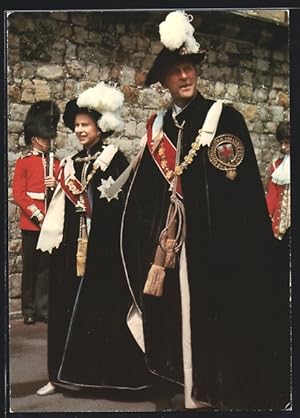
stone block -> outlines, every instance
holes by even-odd
[[[110,74],[111,79],[116,80],[118,80],[120,76],[121,68],[121,66],[116,64],[112,67]]]
[[[272,87],[275,89],[284,89],[286,82],[286,81],[283,77],[279,76],[274,76],[273,79]]]
[[[135,37],[133,37],[127,35],[121,36],[119,40],[121,48],[122,48],[128,51],[137,49],[136,48],[137,42],[137,38]]]
[[[129,105],[133,105],[137,103],[139,95],[139,93],[138,89],[127,84],[121,86],[121,90],[123,93],[125,98],[125,102]]]
[[[74,38],[75,38],[77,43],[79,44],[83,44],[88,41],[89,35],[88,31],[84,28],[86,27],[78,26],[74,26]]]
[[[9,301],[9,313],[12,314],[19,313],[21,310],[21,302],[20,298],[14,299],[15,298],[10,298]]]
[[[270,110],[272,121],[273,121],[278,124],[280,122],[284,119],[284,113],[283,115],[284,109],[282,106],[272,106]]]
[[[245,118],[249,121],[254,121],[256,116],[257,116],[257,107],[255,105],[249,104],[245,104],[244,109],[244,110],[243,114]]]
[[[19,79],[29,78],[29,79],[33,77],[35,74],[35,68],[32,62],[28,62],[24,61],[26,62],[20,62],[14,65],[13,68],[14,77],[21,78]]]
[[[84,75],[86,69],[85,62],[83,61],[73,59],[71,60],[67,60],[66,63],[66,68],[69,75],[70,76],[73,78],[77,79],[81,79],[85,76]]]
[[[134,85],[135,83],[135,69],[133,68],[127,67],[129,66],[124,65],[121,70],[120,73],[119,77],[120,81],[121,84]]]
[[[228,99],[232,99],[237,97],[238,95],[239,86],[237,84],[229,83],[227,86],[227,92],[225,96]]]
[[[14,102],[19,102],[21,99],[21,91],[20,87],[15,84],[11,84],[13,85],[8,85],[8,97],[10,101]]]
[[[21,295],[21,273],[14,273],[9,276],[9,294],[11,298],[19,298]]]
[[[88,15],[87,13],[77,12],[73,12],[71,13],[70,14],[71,22],[75,25],[77,25],[85,27],[87,24],[87,19]]]
[[[12,103],[9,107],[9,112],[10,118],[16,121],[22,121],[22,124],[25,118],[30,106],[16,103]]]
[[[136,136],[136,122],[134,121],[130,121],[126,124],[125,129],[125,135],[129,137],[133,137]]]
[[[241,72],[241,80],[243,83],[248,85],[251,86],[253,85],[253,73],[247,69],[246,70]]]
[[[221,82],[217,82],[215,85],[215,96],[219,98],[222,97],[224,97],[225,91],[226,91],[225,84]]]
[[[253,95],[255,102],[261,103],[263,102],[267,102],[268,100],[268,90],[265,88],[259,88],[254,90],[254,95]]]
[[[95,64],[89,64],[87,67],[86,71],[86,75],[88,80],[93,82],[97,82],[99,79],[99,65]]]
[[[8,131],[11,132],[18,133],[20,134],[23,130],[23,124],[22,122],[14,121],[8,121]]]
[[[49,64],[41,66],[37,69],[37,76],[49,80],[56,80],[61,79],[64,77],[64,73],[63,69],[61,65],[52,64]]]
[[[289,95],[288,94],[281,91],[279,92],[278,93],[276,99],[277,104],[280,106],[285,107],[283,108],[288,108],[290,103],[289,99]]]

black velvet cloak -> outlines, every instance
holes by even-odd
[[[183,173],[181,177],[186,218],[186,247],[188,278],[190,292],[191,340],[193,371],[192,395],[195,399],[210,403],[216,408],[233,409],[257,409],[282,408],[289,399],[289,314],[288,277],[282,275],[274,247],[274,242],[263,189],[251,140],[244,120],[240,113],[230,106],[224,106],[215,137],[229,132],[241,140],[245,148],[244,160],[237,169],[236,180],[227,179],[224,172],[214,167],[208,159],[207,147],[201,147],[193,162]],[[155,297],[142,294],[147,274],[154,257],[159,235],[165,224],[170,194],[169,185],[155,164],[146,145],[143,156],[130,192],[124,218],[123,249],[126,269],[139,306],[142,311],[147,365],[153,373],[167,379],[183,384],[182,346],[181,337],[181,310],[178,268],[167,270],[163,297]],[[186,121],[183,135],[182,162],[203,123],[207,112],[213,102],[204,98],[199,94],[177,117],[178,122]],[[164,117],[164,131],[176,146],[178,130],[173,123],[170,109]]]
[[[80,387],[135,389],[139,389],[148,385],[152,376],[145,366],[144,355],[132,336],[126,324],[126,318],[130,303],[130,294],[127,284],[120,255],[120,241],[119,236],[121,216],[126,192],[126,184],[116,198],[109,201],[105,198],[100,198],[100,191],[96,188],[101,185],[101,179],[107,179],[111,176],[114,180],[121,174],[128,164],[127,159],[118,151],[105,172],[98,170],[92,180],[92,218],[88,244],[87,263],[84,277],[81,279],[65,344],[59,375],[59,382],[70,383]],[[73,235],[78,224],[74,222],[71,226],[70,231]]]

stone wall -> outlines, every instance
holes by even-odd
[[[146,120],[152,112],[168,105],[170,97],[166,91],[142,87],[145,76],[161,46],[158,33],[158,25],[164,18],[167,12],[157,11],[125,11],[119,12],[14,12],[7,17],[8,31],[7,48],[8,70],[7,76],[8,108],[8,177],[9,273],[10,307],[12,313],[20,310],[20,285],[22,268],[20,234],[18,223],[18,210],[11,198],[11,182],[15,161],[25,150],[22,128],[25,115],[33,101],[54,98],[63,112],[66,102],[87,88],[102,80],[118,83],[125,96],[123,114],[125,131],[109,140],[118,144],[129,160],[139,150],[139,140],[145,129]],[[278,123],[289,118],[289,69],[288,30],[287,26],[257,20],[222,11],[200,11],[193,11],[195,35],[201,46],[207,49],[207,57],[199,69],[198,86],[203,95],[212,98],[219,98],[232,103],[244,116],[250,132],[264,185],[268,165],[278,152],[278,146],[274,135]],[[74,153],[78,148],[77,140],[60,121],[55,146],[59,157]]]

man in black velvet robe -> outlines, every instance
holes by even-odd
[[[205,144],[198,136],[213,101],[204,98],[196,88],[197,77],[195,64],[202,59],[203,54],[163,48],[151,69],[146,80],[147,85],[160,81],[171,93],[174,105],[160,118],[159,114],[149,120],[147,128],[147,143],[129,191],[123,218],[122,233],[122,252],[127,277],[134,293],[132,309],[135,326],[131,326],[133,334],[145,351],[147,366],[153,374],[184,387],[185,408],[248,409],[282,409],[289,399],[289,318],[288,277],[280,277],[273,245],[272,231],[259,172],[250,136],[242,115],[230,105],[223,105],[219,119],[215,116],[216,131]],[[157,251],[168,251],[160,238],[165,226],[171,198],[173,207],[179,208],[177,219],[176,265],[170,268],[156,260]],[[152,292],[145,289],[145,282],[154,265],[156,273],[152,278]],[[175,198],[172,189],[176,181],[182,185]]]

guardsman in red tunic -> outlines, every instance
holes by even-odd
[[[40,101],[33,104],[27,113],[24,124],[24,136],[26,145],[32,145],[31,151],[16,161],[13,183],[13,199],[20,209],[20,225],[22,236],[22,259],[23,263],[21,296],[22,300],[22,312],[25,324],[34,324],[36,320],[47,322],[48,308],[48,281],[49,257],[40,251],[36,250],[36,246],[41,226],[55,186],[58,173],[59,161],[50,149],[52,139],[56,137],[56,131],[60,113],[58,106],[52,101]]]
[[[279,124],[276,133],[277,140],[279,141],[283,157],[277,159],[273,161],[270,167],[270,177],[267,189],[267,195],[266,197],[269,214],[272,220],[273,233],[276,238],[280,240],[284,239],[289,234],[290,222],[290,208],[291,204],[290,199],[290,124],[287,120]]]
[[[269,213],[272,223],[273,232],[278,248],[278,252],[280,263],[280,267],[283,273],[283,277],[289,277],[290,267],[290,260],[291,238],[290,234],[291,216],[291,196],[290,173],[290,121],[283,121],[277,126],[276,137],[280,144],[280,149],[283,157],[274,160],[271,164],[269,170],[269,180],[267,188],[266,200]]]

